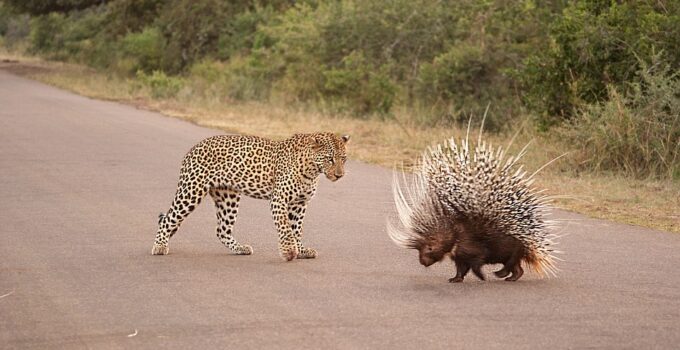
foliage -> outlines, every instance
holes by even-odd
[[[63,48],[63,34],[66,23],[64,16],[59,14],[52,14],[44,16],[32,18],[30,39],[33,52],[42,53],[52,57],[58,56],[55,54]]]
[[[680,71],[671,72],[669,65],[653,65],[649,67],[643,63],[641,70],[636,73],[642,78],[640,82],[632,83],[626,92],[618,90],[611,84],[608,88],[608,100],[604,102],[589,104],[580,109],[574,118],[566,126],[563,132],[570,144],[582,146],[577,158],[581,167],[596,171],[604,170],[621,172],[636,177],[680,178]]]
[[[177,73],[185,69],[200,58],[216,51],[218,39],[224,23],[230,21],[238,6],[233,3],[219,0],[177,0],[179,1],[168,2],[160,13],[156,23],[167,43],[165,47],[162,63],[163,70],[169,73]]]
[[[106,65],[111,56],[111,48],[105,40],[100,40],[101,28],[106,18],[106,13],[104,9],[95,8],[82,12],[77,12],[70,14],[52,13],[48,15],[37,17],[33,17],[31,21],[30,50],[35,53],[39,53],[54,59],[84,61],[96,66]]]
[[[138,33],[129,33],[123,37],[120,43],[120,52],[123,58],[128,58],[129,66],[127,70],[133,72],[140,70],[146,73],[161,69],[161,61],[165,44],[164,39],[157,28],[149,27]]]
[[[324,85],[320,92],[324,97],[325,101],[332,110],[339,112],[348,111],[356,115],[363,116],[372,113],[387,114],[392,107],[397,89],[390,77],[386,66],[376,67],[369,63],[361,53],[353,52],[344,58],[341,66],[323,71]]]
[[[628,90],[628,82],[639,82],[639,60],[648,61],[659,52],[664,52],[663,60],[673,69],[680,69],[680,1],[638,1],[622,2],[595,0],[571,2],[550,28],[550,41],[526,61],[526,68],[523,73],[527,104],[539,114],[539,124],[546,128],[570,117],[580,105],[606,100],[610,97],[608,86],[612,85],[619,90]]]
[[[12,12],[4,3],[0,2],[0,36],[4,36],[8,29],[10,19],[11,21],[12,16]]]
[[[267,23],[273,19],[277,14],[274,7],[270,6],[256,6],[252,9],[247,9],[234,15],[233,19],[224,23],[223,28],[218,39],[217,48],[217,57],[222,60],[227,60],[234,56],[248,53],[252,50],[256,50],[271,45],[266,36],[257,31],[258,26]]]
[[[182,87],[182,81],[180,78],[168,76],[163,71],[154,71],[150,74],[147,74],[142,71],[137,71],[137,78],[141,84],[149,88],[152,97],[160,99],[171,98],[176,96]]]
[[[67,12],[75,10],[80,10],[104,3],[106,0],[2,0],[8,5],[21,12],[25,12],[35,16],[40,15],[45,15],[54,12]]]
[[[0,2],[0,36],[3,40],[2,44],[0,44],[12,49],[15,45],[28,37],[30,33],[30,28],[29,17],[26,15],[17,14],[14,10],[2,2]]]
[[[271,78],[268,77],[269,71],[266,61],[259,59],[255,54],[246,57],[235,56],[226,63],[209,60],[200,62],[192,66],[189,76],[194,90],[205,97],[232,100],[258,100],[265,99],[270,92],[270,84]]]
[[[158,16],[167,0],[118,0],[110,3],[109,8],[109,22],[106,29],[111,37],[120,37],[132,32],[139,32],[150,26]]]

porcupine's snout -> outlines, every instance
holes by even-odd
[[[417,248],[419,252],[419,260],[422,265],[427,267],[433,264],[442,260],[445,256],[445,248],[438,245],[434,246],[429,244],[425,244]]]
[[[426,255],[422,255],[422,253],[419,258],[420,263],[424,266],[427,267],[433,264],[439,260],[434,260],[433,258]]]

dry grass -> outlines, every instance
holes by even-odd
[[[353,138],[350,153],[351,158],[385,166],[411,161],[427,146],[452,136],[461,137],[466,131],[450,127],[424,128],[406,122],[407,118],[398,115],[394,120],[361,120],[340,116],[330,116],[318,113],[259,103],[230,103],[217,99],[196,99],[185,89],[173,100],[157,100],[150,98],[149,92],[132,79],[111,76],[82,66],[13,57],[0,53],[0,62],[4,59],[21,60],[14,63],[0,63],[0,68],[90,97],[118,101],[157,111],[202,125],[227,131],[258,135],[274,138],[284,138],[294,133],[324,130],[350,134]],[[555,202],[557,206],[594,217],[676,232],[680,232],[680,183],[670,181],[660,182],[636,180],[607,175],[577,174],[559,165],[553,165],[543,171],[538,185],[549,189],[552,194],[570,195],[571,199],[560,199]],[[528,169],[535,169],[563,152],[554,143],[525,131],[517,139],[513,147],[523,146],[530,138],[534,140],[525,160]],[[486,139],[495,144],[506,145],[512,135],[486,135]]]

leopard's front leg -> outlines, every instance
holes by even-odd
[[[299,254],[299,243],[294,234],[288,217],[288,204],[285,200],[284,196],[274,195],[271,201],[271,209],[275,225],[278,233],[279,239],[278,247],[280,255],[286,260],[290,261],[296,258]]]
[[[288,218],[291,223],[291,227],[293,234],[299,245],[299,253],[296,258],[300,259],[315,258],[317,254],[316,250],[309,248],[304,247],[302,243],[302,238],[303,222],[306,210],[307,203],[303,201],[295,203],[291,203],[288,208]]]

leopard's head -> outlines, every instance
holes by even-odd
[[[331,133],[319,133],[311,135],[310,145],[314,153],[314,161],[320,171],[331,181],[336,181],[345,175],[344,166],[347,158],[346,151],[346,146],[350,139],[349,135],[338,136]]]

